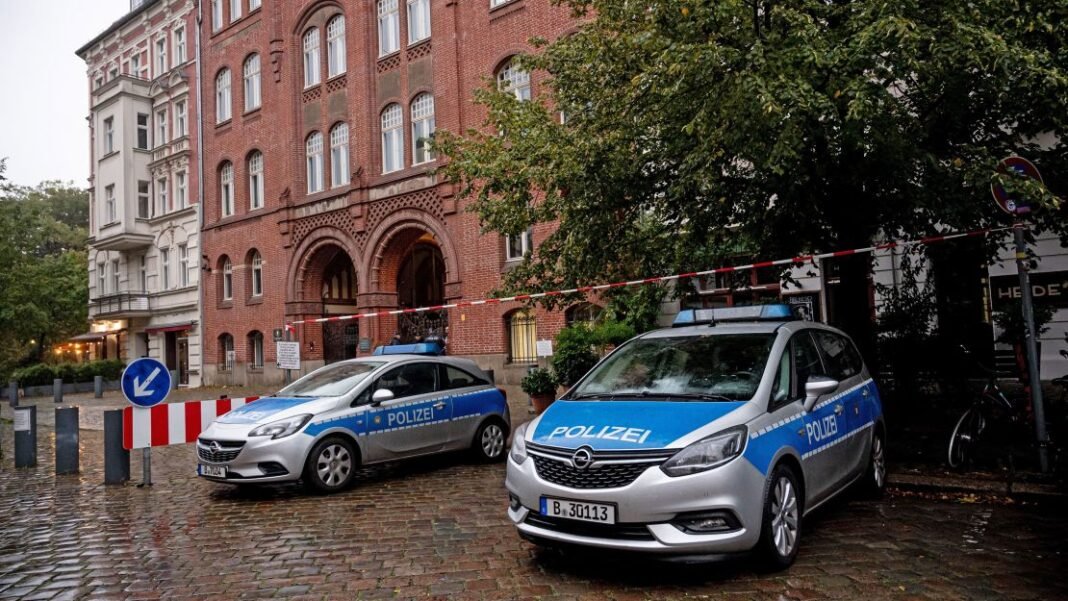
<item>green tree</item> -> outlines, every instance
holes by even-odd
[[[571,6],[584,22],[577,32],[541,46],[520,63],[547,78],[533,103],[490,89],[477,95],[489,114],[485,130],[438,135],[436,145],[450,160],[443,170],[488,229],[514,235],[539,222],[558,222],[558,229],[505,283],[510,289],[552,288],[615,278],[708,268],[743,246],[770,258],[814,251],[866,246],[881,237],[915,237],[945,228],[968,229],[1004,222],[988,196],[996,161],[1012,152],[1027,156],[1042,169],[1051,190],[1062,190],[1068,169],[1068,149],[1063,141],[1068,115],[1068,0],[1022,1],[817,0],[763,1],[645,0],[555,0]],[[874,335],[868,305],[870,257],[841,258],[840,323],[870,349]],[[1013,181],[1008,184],[1047,208],[1034,216],[1042,226],[1063,232],[1068,219],[1046,188]]]

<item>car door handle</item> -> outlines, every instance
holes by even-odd
[[[844,406],[840,404],[835,406],[834,411],[835,415],[841,415],[844,410]]]
[[[432,406],[434,407],[434,408],[439,410],[445,408],[447,403],[443,402],[439,402]]]

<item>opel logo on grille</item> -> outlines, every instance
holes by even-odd
[[[590,466],[593,462],[592,450],[587,447],[582,447],[575,451],[571,459],[572,465],[579,470],[584,470]]]
[[[214,453],[218,453],[222,451],[222,447],[219,443],[218,441],[212,441],[209,446],[209,447]]]

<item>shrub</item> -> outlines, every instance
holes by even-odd
[[[523,379],[521,383],[521,387],[523,391],[532,396],[541,395],[555,395],[557,383],[553,375],[549,370],[542,368],[536,368],[529,372]]]
[[[635,336],[637,332],[635,328],[623,322],[612,320],[607,320],[597,325],[592,331],[594,344],[601,347],[618,346]]]
[[[12,374],[12,378],[18,381],[21,386],[39,386],[51,384],[55,377],[55,372],[52,366],[45,364],[35,364],[16,370]]]
[[[21,386],[39,386],[51,384],[55,378],[62,378],[64,383],[83,382],[92,382],[95,376],[100,375],[107,381],[114,381],[120,378],[125,366],[124,361],[112,359],[113,360],[102,360],[79,364],[67,363],[51,365],[47,364],[37,364],[16,370],[11,375],[11,379],[17,380]]]
[[[562,329],[556,337],[556,346],[552,361],[552,366],[556,381],[565,386],[571,386],[590,370],[598,362],[598,356],[593,350],[594,336],[589,327],[584,324],[578,324]]]

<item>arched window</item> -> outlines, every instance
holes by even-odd
[[[531,96],[531,86],[529,73],[519,68],[515,65],[513,60],[509,60],[498,72],[497,76],[498,88],[502,91],[514,94],[516,98],[522,101],[530,100]]]
[[[221,123],[231,119],[232,115],[231,75],[229,69],[224,69],[217,74],[216,83],[216,111],[217,123]]]
[[[253,210],[264,207],[264,189],[263,156],[261,152],[256,151],[249,157],[247,168],[249,176],[249,187],[250,209]]]
[[[257,250],[253,250],[250,256],[250,262],[251,266],[250,275],[251,284],[250,289],[252,297],[260,297],[263,293],[263,263],[261,254]]]
[[[409,44],[411,44],[430,37],[431,33],[430,4],[430,0],[408,0],[407,5]]]
[[[319,30],[316,28],[311,28],[303,36],[304,83],[306,88],[320,83],[320,60],[319,55],[320,41]]]
[[[568,326],[581,323],[591,324],[599,317],[603,310],[600,306],[591,303],[583,302],[572,306],[565,310],[565,321]]]
[[[309,194],[319,192],[323,190],[323,138],[321,132],[314,132],[306,139],[307,177],[307,190]]]
[[[234,341],[233,336],[227,333],[224,333],[219,336],[219,371],[233,371],[235,359],[234,352]]]
[[[434,104],[434,98],[430,93],[419,94],[413,102],[411,108],[413,156],[413,164],[419,164],[435,159],[428,144],[435,129]]]
[[[244,83],[244,101],[245,111],[252,110],[261,106],[260,59],[258,54],[252,54],[246,60],[243,67]]]
[[[506,316],[507,337],[509,342],[509,363],[536,363],[537,359],[536,348],[536,319],[533,314],[525,310],[519,310],[511,313]]]
[[[224,256],[221,262],[221,293],[223,301],[229,301],[233,299],[233,268],[231,259],[227,256]]]
[[[343,15],[337,15],[329,21],[327,25],[328,55],[328,77],[332,77],[340,74],[346,71],[346,50],[345,27],[345,19]]]
[[[343,122],[335,125],[330,131],[331,161],[331,187],[337,187],[347,184],[350,178],[349,171],[349,129],[348,124]]]
[[[220,203],[223,218],[234,214],[234,187],[233,189],[234,175],[233,166],[231,162],[227,161],[221,165],[219,173],[220,189]]]
[[[248,362],[251,368],[256,369],[262,369],[264,365],[264,345],[263,334],[258,331],[253,331],[248,334]]]
[[[399,170],[403,167],[403,132],[402,128],[403,122],[403,114],[400,105],[394,103],[386,107],[381,114],[382,146],[383,160],[383,174]]]
[[[385,56],[399,50],[399,21],[398,0],[379,0],[378,5],[378,17],[379,45],[380,47],[379,56]]]

